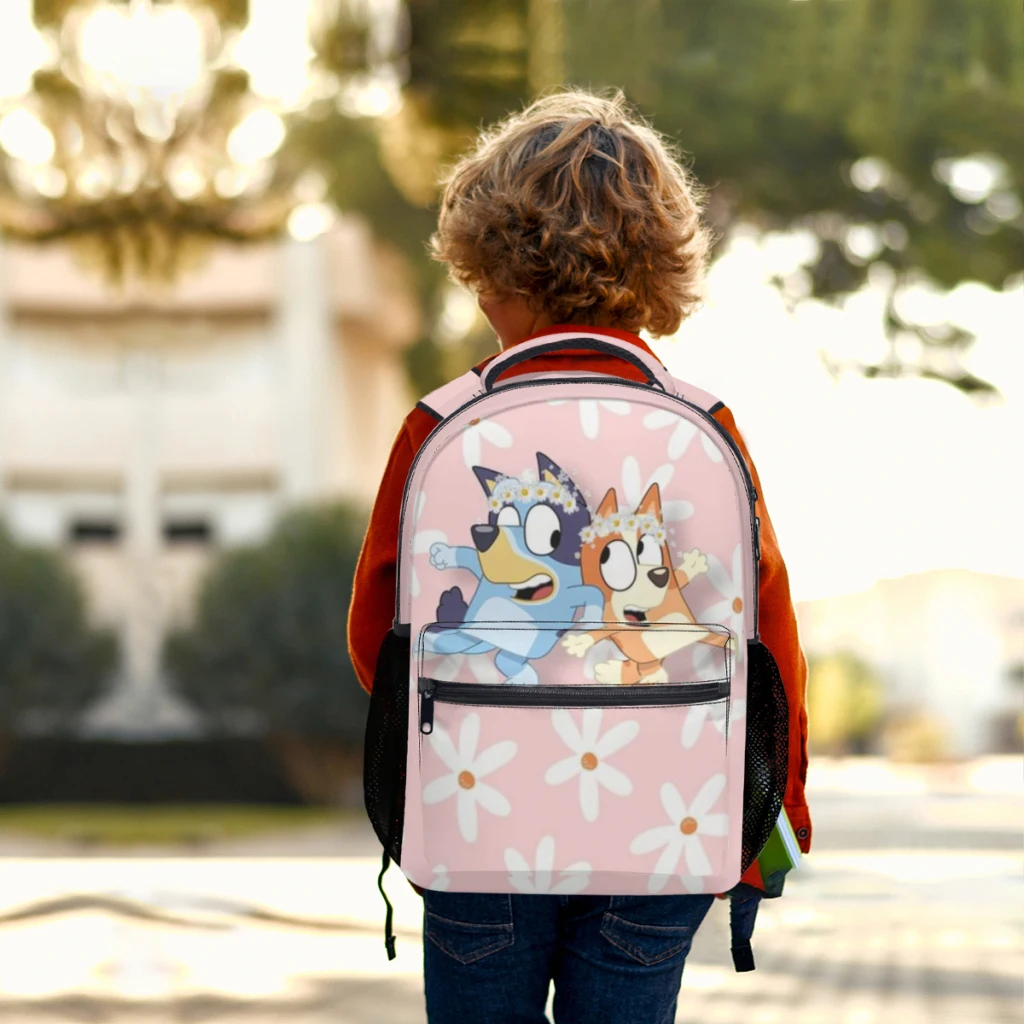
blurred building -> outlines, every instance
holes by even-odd
[[[940,725],[947,742],[947,752],[954,756],[971,756],[987,752],[1000,744],[1000,731],[1021,713],[1024,691],[1024,580],[989,575],[966,570],[940,570],[881,581],[865,592],[800,603],[797,608],[802,644],[810,657],[849,650],[877,669],[886,686],[885,701],[889,713],[924,712]]]
[[[399,259],[377,245],[361,220],[343,219],[318,240],[223,249],[166,294],[109,291],[62,250],[7,246],[0,255],[0,513],[17,539],[67,549],[83,575],[96,619],[116,625],[124,639],[124,672],[112,697],[88,716],[91,733],[165,734],[194,729],[191,711],[172,700],[161,680],[158,652],[166,626],[185,615],[204,568],[217,547],[255,542],[266,536],[282,509],[294,503],[336,498],[370,501],[395,432],[410,403],[400,354],[419,332],[418,308]]]

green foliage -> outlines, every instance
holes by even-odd
[[[731,0],[717,4],[650,3],[635,11],[611,0],[567,0],[568,76],[580,85],[620,85],[657,126],[690,153],[696,178],[712,187],[709,215],[721,236],[740,218],[770,229],[809,228],[818,238],[818,254],[799,272],[777,283],[794,302],[808,296],[835,302],[864,285],[871,264],[887,268],[891,299],[882,326],[891,347],[888,356],[877,365],[834,365],[873,377],[911,374],[945,381],[967,393],[986,395],[994,388],[966,371],[959,358],[974,339],[967,332],[905,321],[895,312],[901,288],[922,274],[946,289],[971,279],[1002,289],[1024,265],[1024,179],[1024,20],[1017,0],[805,0]],[[949,186],[947,161],[980,156],[995,172],[994,203]],[[859,234],[860,245],[850,245],[850,228]]]
[[[502,117],[531,93],[530,50],[541,42],[531,36],[529,0],[408,0],[410,45],[408,92],[428,102],[434,122],[470,137],[477,127]]]
[[[883,685],[875,670],[863,660],[850,652],[844,651],[809,659],[807,691],[808,716],[811,723],[810,740],[816,751],[828,753],[865,752],[876,744],[882,723],[883,709]]]
[[[808,0],[802,3],[748,0],[703,5],[666,2],[646,5],[644,18],[612,0],[568,0],[569,77],[583,85],[620,85],[657,125],[692,153],[696,176],[716,189],[713,212],[723,227],[740,215],[774,227],[792,226],[815,214],[836,213],[843,224],[900,224],[877,257],[897,269],[917,268],[945,287],[973,278],[998,288],[1024,265],[1024,220],[1002,223],[980,203],[959,199],[937,175],[937,160],[987,153],[1002,162],[1007,178],[1000,187],[1022,199],[1024,153],[1024,20],[1017,0]],[[865,261],[825,248],[814,267],[814,294],[831,296],[859,286]],[[848,170],[860,158],[878,159],[882,173],[875,187],[854,187]],[[810,224],[826,241],[839,225],[834,220]]]
[[[266,732],[333,740],[352,745],[361,743],[367,703],[349,660],[346,639],[346,622],[354,571],[365,523],[361,515],[346,507],[327,506],[292,512],[283,519],[265,545],[225,553],[211,571],[200,596],[193,625],[169,637],[164,657],[178,691],[207,715],[213,727],[229,729],[243,717],[256,712]]]
[[[12,731],[29,715],[36,725],[59,731],[73,727],[80,713],[106,690],[117,660],[117,647],[112,633],[91,628],[87,622],[83,594],[75,575],[60,557],[48,551],[16,545],[5,531],[0,527],[0,732]]]

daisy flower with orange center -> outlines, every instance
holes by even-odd
[[[601,734],[602,710],[598,708],[584,709],[579,729],[572,714],[566,708],[553,711],[551,721],[555,730],[572,753],[551,766],[545,775],[545,781],[550,785],[560,785],[574,778],[579,778],[579,799],[584,820],[597,821],[601,786],[618,796],[627,796],[633,792],[632,782],[623,772],[609,764],[607,759],[634,740],[639,732],[639,724],[634,720],[621,721]]]
[[[479,713],[467,714],[460,727],[457,748],[448,733],[440,724],[436,724],[429,738],[430,746],[449,772],[428,782],[422,792],[423,804],[431,805],[456,797],[456,815],[460,833],[465,841],[474,843],[478,834],[478,807],[498,816],[507,816],[511,809],[508,799],[497,789],[481,780],[506,764],[517,754],[517,744],[511,740],[501,741],[477,753],[481,723]]]
[[[649,878],[648,888],[651,893],[660,892],[675,872],[681,858],[685,861],[686,871],[681,877],[691,890],[690,881],[713,874],[713,868],[702,843],[702,837],[724,837],[728,831],[728,814],[710,812],[725,790],[726,776],[720,773],[709,778],[688,807],[674,783],[664,782],[660,793],[662,806],[669,823],[659,825],[637,835],[630,845],[630,853],[642,855],[661,848],[661,852]]]

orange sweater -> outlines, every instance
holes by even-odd
[[[426,412],[416,407],[407,416],[391,450],[370,519],[356,571],[348,623],[348,642],[352,662],[362,685],[368,692],[372,687],[377,654],[394,616],[400,513],[407,476],[416,453],[438,422]],[[759,623],[761,638],[776,659],[788,697],[790,722],[789,772],[785,806],[802,851],[810,849],[811,825],[804,790],[807,766],[806,663],[800,646],[787,572],[764,500],[761,483],[731,412],[722,406],[713,415],[735,439],[749,467],[758,495],[756,511],[761,523],[761,559],[759,567]],[[507,376],[545,371],[595,370],[642,381],[642,374],[630,364],[597,353],[580,351],[541,357],[508,369]],[[586,326],[588,334],[604,334],[630,343],[654,355],[638,335],[621,330]],[[558,325],[539,331],[537,335],[580,329],[578,325]],[[481,370],[491,359],[486,359],[477,366]]]

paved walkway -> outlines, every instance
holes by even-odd
[[[0,863],[0,1022],[150,1024],[178,1021],[253,1024],[423,1024],[419,899],[395,871],[390,880],[399,930],[399,958],[389,965],[382,949],[375,845],[364,829],[347,829],[341,856],[338,836],[322,829],[304,836],[303,856],[286,856],[282,838],[266,839],[202,858],[11,857]],[[785,899],[763,907],[755,943],[758,971],[736,976],[729,965],[726,907],[719,903],[698,935],[684,977],[677,1021],[689,1024],[998,1024],[1021,1021],[1024,963],[1021,765],[1002,762],[982,784],[920,777],[865,763],[817,773],[813,793],[817,830],[815,853],[793,878]]]

